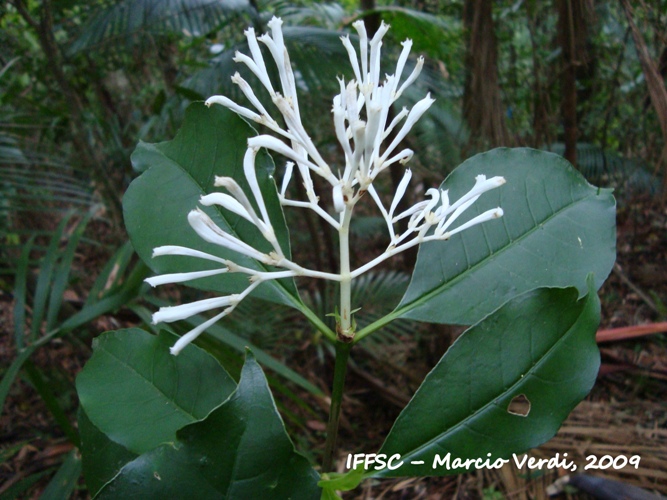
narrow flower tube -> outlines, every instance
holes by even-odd
[[[360,70],[356,52],[350,40],[349,34],[348,36],[341,37],[341,40],[345,49],[347,50],[356,80],[361,83],[362,77]]]
[[[233,60],[235,62],[240,62],[246,65],[260,81],[262,84],[272,96],[276,94],[273,88],[267,73],[266,72],[262,72],[253,59],[237,51]]]
[[[191,272],[167,274],[157,276],[145,279],[144,281],[153,287],[168,284],[179,283],[225,273],[229,271],[228,267],[219,269]]]
[[[197,314],[213,309],[229,306],[238,303],[238,295],[231,295],[227,296],[210,298],[176,306],[162,307],[152,316],[153,324],[162,323],[168,323],[185,319]]]
[[[382,21],[381,25],[373,37],[370,43],[371,50],[370,57],[370,66],[369,70],[370,74],[370,82],[377,88],[379,84],[380,76],[380,57],[381,53],[382,39],[389,29],[391,27]]]
[[[485,175],[478,175],[475,179],[475,184],[471,190],[450,206],[445,215],[454,211],[459,208],[462,204],[466,203],[471,199],[478,199],[480,195],[490,190],[503,185],[506,182],[504,178],[500,176],[496,176],[488,180]]]
[[[238,86],[242,92],[246,97],[259,112],[260,114],[272,123],[276,123],[270,116],[268,112],[256,96],[252,88],[245,79],[244,80],[237,71],[231,78],[232,82]]]
[[[395,223],[407,217],[411,217],[419,212],[423,211],[424,207],[429,203],[429,200],[424,200],[417,203],[403,212],[399,214],[392,219],[392,222]]]
[[[405,173],[398,186],[388,214],[389,219],[391,219],[395,210],[403,197],[406,191],[412,176],[412,173],[410,169],[406,169]]]
[[[435,101],[435,100],[431,98],[429,93],[425,98],[416,103],[410,111],[406,120],[401,129],[381,157],[383,163],[396,147],[405,137],[419,119],[430,107]]]
[[[345,155],[346,163],[345,173],[343,179],[347,180],[349,177],[353,155],[347,135],[347,132],[344,121],[345,120],[344,111],[339,104],[337,107],[334,100],[334,107],[332,111],[334,119],[334,127],[337,139],[343,150]]]
[[[167,245],[154,248],[152,256],[153,258],[168,255],[193,257],[202,259],[221,263],[227,265],[227,260],[204,252],[180,246],[170,245]]]
[[[245,215],[239,212],[235,212],[244,217],[248,216],[250,221],[263,232],[267,230],[264,222],[259,219],[252,205],[242,189],[234,179],[230,177],[220,177],[216,176],[214,182],[214,186],[226,188],[232,195],[235,200],[239,203],[244,210]],[[222,205],[223,200],[227,200],[227,197],[218,197],[210,195],[205,195],[200,201],[203,205],[208,205],[216,203]],[[233,203],[224,207],[234,212],[237,207]]]
[[[255,28],[249,27],[244,33],[246,37],[251,54],[253,60],[262,74],[268,75],[266,67],[261,52],[254,29]]]
[[[280,194],[283,199],[292,176],[293,172],[294,162],[287,162],[286,164],[285,173],[283,177]]]
[[[229,109],[235,113],[239,115],[249,119],[257,122],[261,122],[262,120],[261,116],[251,110],[241,106],[232,101],[224,96],[212,96],[205,101],[205,105],[209,107],[213,104],[219,104]]]
[[[382,140],[385,140],[400,121],[408,115],[408,109],[404,106],[401,111],[396,115],[390,124],[385,130],[382,137]]]
[[[244,218],[250,222],[256,225],[257,216],[251,216],[247,209],[233,197],[224,193],[210,193],[212,194],[205,195],[200,198],[200,203],[205,206],[218,205]]]
[[[265,226],[265,231],[267,231],[271,228],[271,224],[261,190],[259,186],[255,169],[255,160],[257,153],[257,149],[253,148],[248,148],[244,156],[243,164],[244,174],[262,215]]]
[[[413,44],[412,40],[408,39],[400,43],[403,47],[397,63],[395,74],[395,81],[397,85],[400,80],[404,68],[406,63]],[[393,89],[395,93],[395,85]]]
[[[471,227],[482,223],[488,221],[502,217],[504,214],[503,210],[499,207],[492,209],[488,210],[481,214],[451,231],[443,234],[441,238],[446,239],[453,235],[465,230]]]
[[[424,61],[423,57],[419,57],[415,66],[412,72],[406,81],[404,82],[396,93],[396,98],[400,97],[405,90],[417,79],[424,65]]]
[[[438,214],[441,219],[436,228],[435,233],[439,235],[444,234],[445,231],[457,220],[460,215],[476,202],[480,195],[478,195],[460,204],[448,217],[448,215],[451,210],[451,206],[449,209],[443,210],[443,214]]]
[[[191,330],[179,338],[177,342],[170,348],[170,353],[175,356],[179,354],[183,349],[192,342],[207,329],[232,311],[232,308],[230,307]]]
[[[272,259],[267,255],[257,250],[244,242],[233,236],[224,232],[211,220],[209,216],[199,209],[195,209],[188,214],[188,221],[190,225],[201,238],[209,242],[223,247],[267,264],[272,262]]]
[[[374,179],[378,174],[386,169],[394,163],[398,162],[404,165],[408,163],[411,158],[413,157],[414,153],[411,149],[406,148],[398,153],[394,157],[390,158],[383,162],[382,163],[380,158],[376,159],[371,177]]]
[[[359,35],[360,54],[361,66],[361,80],[359,80],[359,85],[366,83],[368,72],[368,39],[366,30],[365,25],[363,20],[356,20],[352,25],[357,31]]]

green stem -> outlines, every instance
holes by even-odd
[[[335,348],[336,356],[335,361],[333,387],[332,391],[330,411],[326,434],[326,439],[323,463],[322,472],[328,472],[332,471],[333,462],[336,449],[336,444],[338,432],[340,413],[345,380],[347,366],[351,344],[342,342],[335,342]]]
[[[351,284],[352,278],[350,268],[349,229],[354,206],[354,202],[346,204],[342,217],[339,231],[340,285],[340,315],[336,318],[337,322],[336,328],[337,339],[334,343],[335,347],[335,363],[333,384],[322,471],[327,472],[331,471],[336,450],[336,445],[341,407],[347,364],[354,334],[353,328],[351,304]]]
[[[351,288],[351,283],[352,279],[350,265],[349,236],[349,229],[353,206],[346,206],[339,231],[340,267],[340,316],[337,328],[338,339],[349,343],[355,335],[352,327]]]
[[[368,335],[378,330],[396,319],[400,318],[402,314],[411,309],[411,307],[403,307],[393,311],[387,315],[368,325],[362,329],[357,332],[353,341],[354,345]]]

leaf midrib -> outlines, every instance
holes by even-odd
[[[414,456],[427,449],[433,444],[446,438],[466,423],[475,417],[479,414],[484,412],[500,398],[511,392],[532,376],[537,369],[549,358],[551,353],[563,342],[567,340],[575,329],[574,327],[579,323],[588,310],[590,298],[587,298],[583,304],[581,310],[564,335],[560,336],[546,352],[540,357],[538,362],[534,364],[523,377],[519,377],[512,385],[495,396],[482,406],[443,432],[432,438],[425,443],[412,450],[406,454],[401,454],[401,459],[404,460]],[[388,471],[388,469],[383,469],[378,474],[372,477],[383,477],[383,471]]]
[[[517,242],[521,242],[533,234],[542,226],[548,223],[557,216],[575,207],[580,203],[597,196],[595,193],[590,193],[586,196],[575,200],[571,203],[564,206],[549,216],[515,239],[510,240],[506,245],[497,251],[490,253],[483,259],[475,265],[471,266],[454,278],[444,282],[442,284],[423,295],[404,305],[398,307],[393,313],[395,317],[399,317],[413,309],[417,308],[427,302],[433,297],[442,293],[445,289],[450,288],[476,270],[487,264],[490,257],[504,253],[514,247]]]

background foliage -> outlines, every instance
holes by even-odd
[[[569,155],[563,106],[572,99],[562,73],[571,66],[562,50],[560,12],[565,0],[494,1],[488,20],[469,17],[481,7],[475,0],[316,3],[242,0],[94,0],[13,0],[0,3],[0,278],[3,311],[0,398],[4,404],[0,460],[9,463],[36,439],[30,430],[16,423],[21,401],[29,393],[37,394],[46,416],[38,447],[52,439],[66,447],[41,467],[3,480],[0,493],[10,498],[35,490],[62,497],[77,493],[81,464],[73,448],[79,446],[73,378],[90,354],[91,338],[102,331],[128,325],[150,330],[149,313],[158,303],[192,300],[196,292],[179,290],[156,297],[141,282],[149,273],[126,243],[120,201],[135,172],[129,157],[138,141],[159,142],[172,138],[184,120],[187,104],[215,93],[234,94],[228,78],[237,69],[232,54],[245,43],[239,26],[254,25],[260,32],[273,14],[284,18],[286,40],[302,81],[303,108],[313,109],[306,126],[315,131],[320,151],[336,141],[330,131],[330,98],[337,85],[335,77],[349,70],[338,36],[360,17],[371,27],[382,19],[392,24],[392,43],[412,37],[415,51],[426,55],[426,69],[414,94],[405,98],[414,101],[429,90],[438,100],[410,139],[409,147],[419,152],[414,161],[418,188],[438,185],[449,171],[474,152],[501,145],[525,145]],[[579,29],[576,59],[576,167],[593,183],[614,188],[622,203],[641,195],[659,201],[667,158],[659,108],[653,103],[622,2],[582,2],[587,29]],[[215,327],[204,342],[237,380],[241,373],[245,345],[251,345],[258,361],[265,367],[283,418],[301,434],[300,450],[308,449],[308,436],[317,431],[309,422],[322,418],[322,389],[293,360],[304,349],[318,360],[317,369],[326,372],[331,360],[329,351],[287,307],[248,303],[238,309],[248,320],[230,319]],[[362,344],[363,359],[400,371],[415,350],[429,357],[430,333],[403,319]],[[667,1],[657,0],[636,5],[633,15],[658,74],[667,75]],[[295,250],[317,268],[335,270],[331,235],[314,219],[290,220]],[[414,262],[414,254],[357,283],[355,293],[385,297],[388,312],[408,287],[405,272]],[[477,68],[469,57],[477,22],[487,22],[483,47],[495,56],[496,80],[480,90],[471,84]],[[357,259],[385,243],[376,213],[368,212],[353,230],[361,243]],[[331,289],[310,283],[301,298],[315,309],[330,313]],[[362,369],[373,386],[401,407],[401,395],[390,391]],[[360,326],[374,321],[384,311],[360,311]],[[648,296],[658,316],[665,313],[664,296]],[[465,106],[465,102],[485,102],[475,92],[492,97],[493,108]],[[490,126],[477,119],[482,112],[494,121]],[[408,390],[414,390],[414,377],[406,376]],[[187,325],[175,325],[174,331],[187,331]]]

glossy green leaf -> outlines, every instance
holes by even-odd
[[[110,498],[178,498],[319,499],[320,493],[317,483],[319,477],[304,457],[295,451],[276,408],[263,373],[253,356],[248,353],[237,390],[226,402],[211,413],[205,420],[186,427],[177,433],[178,442],[163,445],[139,457],[125,466],[117,477],[103,488],[97,498],[105,499]]]
[[[82,467],[87,489],[93,497],[109,481],[115,477],[124,465],[136,458],[137,454],[131,452],[121,445],[113,441],[93,425],[81,406],[78,413],[78,424],[81,442]]]
[[[562,156],[525,148],[520,149],[497,149],[474,157],[461,164],[444,182],[440,189],[448,189],[450,200],[456,200],[473,187],[476,175],[505,176],[506,184],[482,195],[476,203],[457,220],[456,226],[489,209],[500,206],[504,211],[504,217],[471,228],[455,235],[448,241],[427,243],[421,246],[410,286],[393,316],[440,323],[472,324],[523,292],[540,287],[577,287],[581,296],[587,292],[586,275],[594,273],[596,288],[600,287],[610,272],[615,260],[615,201],[610,190],[593,187]]]
[[[239,216],[218,207],[202,207],[198,202],[202,195],[223,190],[213,186],[215,176],[232,176],[252,199],[251,193],[243,173],[243,158],[247,148],[247,139],[256,133],[243,120],[221,106],[206,107],[203,103],[194,103],[188,108],[184,124],[173,141],[157,144],[140,143],[132,155],[133,167],[143,172],[128,188],[123,201],[125,223],[133,245],[141,259],[157,273],[184,272],[215,268],[211,262],[191,257],[165,256],[153,259],[152,252],[155,247],[165,245],[179,245],[213,254],[249,268],[267,270],[263,266],[250,258],[207,242],[200,238],[188,224],[187,214],[199,206],[225,231],[238,237],[252,246],[267,253],[273,249],[254,225]],[[273,177],[274,165],[267,153],[259,153],[256,162],[257,177],[270,218],[282,249],[286,256],[290,256],[289,238]],[[248,287],[248,275],[240,273],[229,273],[188,282],[195,287],[227,294],[240,292]],[[258,288],[255,295],[262,298],[293,306],[299,301],[293,279],[266,282]]]
[[[77,389],[81,403],[92,423],[111,439],[137,454],[153,449],[162,443],[175,440],[176,431],[188,424],[204,419],[212,409],[221,404],[235,390],[235,383],[214,358],[195,346],[184,351],[177,356],[172,356],[169,351],[175,336],[165,333],[155,337],[138,328],[106,332],[93,342],[93,355],[77,378]]]
[[[393,471],[387,469],[377,472],[377,476],[405,476],[442,475],[464,472],[464,469],[453,470],[453,458],[468,459],[509,458],[512,453],[519,453],[543,443],[553,436],[574,406],[589,392],[595,381],[600,361],[595,335],[599,320],[599,302],[591,281],[591,288],[586,298],[577,300],[577,289],[538,289],[517,297],[464,333],[450,348],[424,381],[410,402],[398,417],[380,452],[389,455],[400,454],[404,465]],[[451,452],[450,469],[443,465],[432,468],[437,454],[443,459]],[[411,464],[412,461],[423,461],[423,465]]]

